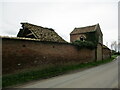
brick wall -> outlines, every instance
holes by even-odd
[[[70,42],[73,42],[77,40],[80,40],[80,36],[85,36],[86,38],[86,35],[84,34],[71,34],[70,37]]]
[[[97,46],[97,61],[102,60],[102,46],[103,45],[99,44]]]
[[[107,48],[103,48],[103,59],[107,59],[111,57],[111,51]]]
[[[62,43],[48,42],[44,42],[40,41],[30,40],[7,38],[2,38],[2,60],[3,58],[2,62],[3,74],[14,73],[21,70],[25,69],[29,69],[35,67],[40,67],[42,69],[44,67],[46,67],[58,65],[65,65],[69,63],[70,64],[76,63],[80,63],[94,61],[95,59],[95,50],[91,50],[87,49],[84,48],[79,50],[74,46],[70,44],[66,43]]]

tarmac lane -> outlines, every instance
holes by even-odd
[[[120,57],[117,57],[116,59],[109,63],[101,65],[94,67],[81,71],[73,73],[63,75],[54,77],[51,78],[38,81],[23,85],[16,87],[19,88],[118,88],[119,84],[118,86],[118,73],[119,73],[118,64],[120,64]]]

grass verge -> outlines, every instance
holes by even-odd
[[[46,78],[52,77],[58,75],[65,73],[69,71],[78,69],[83,68],[94,66],[100,65],[111,61],[117,57],[115,56],[113,56],[109,59],[103,60],[102,61],[92,62],[85,63],[73,65],[63,66],[57,66],[49,68],[42,70],[34,70],[20,73],[16,74],[7,75],[2,77],[2,87],[5,87],[19,84],[27,82],[34,80],[36,80]]]

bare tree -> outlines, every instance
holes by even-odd
[[[111,46],[111,50],[113,50],[114,43],[112,41]]]
[[[106,42],[106,46],[108,47],[108,42]]]
[[[118,46],[116,41],[113,41],[111,44],[111,50],[115,50],[117,53],[117,48]]]

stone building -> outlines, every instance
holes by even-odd
[[[96,44],[100,43],[103,44],[103,35],[100,28],[99,24],[95,24],[97,25],[88,26],[84,27],[76,28],[70,33],[70,41],[73,42],[77,40],[85,41],[83,40],[87,41],[90,41]]]
[[[47,28],[35,25],[28,23],[21,23],[22,25],[22,30],[21,28],[17,35],[17,37],[32,38],[38,39],[42,41],[46,41],[61,42],[66,43],[66,41],[61,37],[51,28]]]

